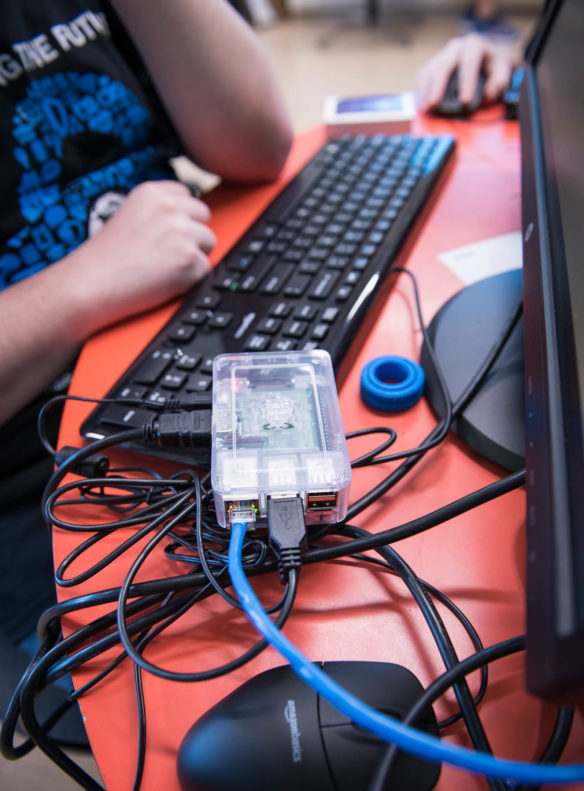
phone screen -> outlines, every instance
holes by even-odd
[[[401,111],[403,107],[402,97],[398,94],[386,95],[357,97],[340,100],[337,104],[336,109],[337,114],[363,112],[394,112]]]

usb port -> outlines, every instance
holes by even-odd
[[[307,511],[323,511],[332,510],[337,507],[338,501],[338,492],[315,492],[311,493],[307,493],[306,500],[306,507]]]

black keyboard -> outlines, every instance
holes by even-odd
[[[321,348],[329,352],[336,370],[351,344],[408,233],[455,147],[452,136],[361,135],[347,136],[327,142],[297,174],[203,281],[189,291],[182,305],[107,394],[111,397],[140,399],[154,404],[167,402],[172,395],[188,407],[210,401],[213,356],[220,353],[303,350]],[[118,403],[98,406],[83,424],[81,432],[86,439],[100,438],[149,421],[156,413],[148,405],[126,405]],[[153,455],[174,457],[172,453],[138,445],[130,446]],[[205,463],[207,459],[190,456],[194,463]]]

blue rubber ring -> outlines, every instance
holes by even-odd
[[[410,359],[398,356],[382,356],[372,360],[363,367],[361,374],[361,396],[366,403],[375,408],[383,411],[396,412],[409,408],[418,402],[422,395],[425,381],[424,371],[418,363]]]

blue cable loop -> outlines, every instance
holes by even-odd
[[[241,551],[247,525],[234,522],[229,549],[229,571],[234,588],[244,611],[258,631],[288,660],[294,672],[340,711],[344,713],[357,725],[366,729],[386,742],[395,743],[397,747],[436,763],[445,762],[486,776],[536,785],[544,783],[574,783],[584,781],[584,763],[558,766],[554,764],[537,764],[501,759],[445,742],[403,724],[372,708],[336,683],[313,663],[293,644],[286,638],[267,616],[246,577],[241,562]]]
[[[364,366],[361,373],[361,396],[366,403],[373,407],[382,411],[395,412],[404,410],[416,404],[423,394],[425,379],[424,371],[420,364],[410,359],[394,355],[388,355],[375,358]]]

